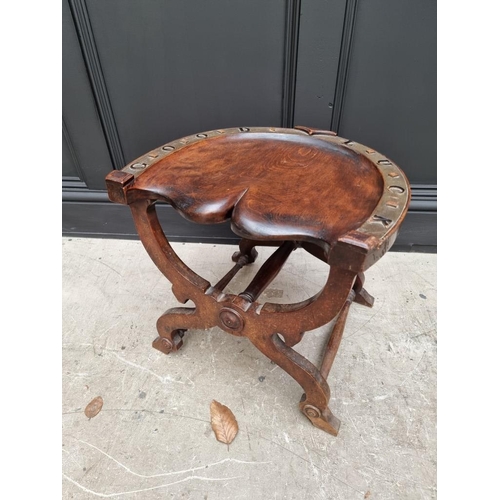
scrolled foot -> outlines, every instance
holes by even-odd
[[[367,292],[363,287],[358,293],[357,291],[353,301],[361,305],[369,307],[372,308],[375,300],[374,297]]]
[[[341,422],[338,418],[333,415],[328,407],[326,407],[322,410],[311,404],[306,401],[301,401],[298,406],[304,414],[314,426],[334,436],[338,435]]]
[[[165,336],[159,336],[153,341],[152,346],[156,349],[166,354],[177,351],[182,347],[183,343],[182,337],[183,337],[186,330],[182,330],[178,329],[170,332],[167,332]]]
[[[355,281],[353,288],[355,295],[353,301],[361,305],[366,306],[372,308],[375,300],[373,296],[368,293],[363,287],[365,281],[365,277],[363,273],[359,273]]]
[[[246,260],[243,262],[241,262],[242,266],[250,264],[256,261],[256,257],[257,259],[258,253],[257,251],[254,247],[250,249],[249,253],[243,253],[240,251],[235,252],[232,256],[232,261],[237,263],[241,260],[240,259],[244,258]]]
[[[253,263],[256,260],[258,253],[254,246],[258,243],[248,239],[244,238],[239,242],[239,251],[235,252],[232,257],[233,262],[240,263],[242,266]]]
[[[159,337],[154,340],[153,347],[166,354],[177,351],[183,346],[183,336],[188,329],[197,329],[203,326],[201,321],[196,312],[196,308],[175,307],[168,310],[158,319],[156,324]]]

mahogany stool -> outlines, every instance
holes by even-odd
[[[196,308],[178,307],[166,311],[157,322],[158,337],[152,345],[165,354],[178,350],[188,329],[200,330],[216,326],[233,335],[247,337],[257,348],[298,382],[305,392],[298,406],[313,425],[336,436],[341,422],[329,410],[330,391],[327,379],[339,346],[350,305],[353,301],[371,308],[374,300],[363,287],[365,271],[387,252],[394,242],[409,205],[410,187],[405,175],[393,162],[374,150],[352,141],[338,137],[334,132],[298,127],[294,129],[243,127],[205,132],[173,141],[142,156],[119,171],[113,171],[105,177],[110,201],[130,206],[138,233],[152,260],[171,283],[173,294],[182,304],[192,299]],[[194,272],[174,253],[158,221],[154,203],[160,200],[169,203],[186,219],[200,224],[219,223],[230,220],[232,231],[242,238],[238,251],[233,255],[234,267],[214,285]],[[300,247],[330,265],[329,275],[322,291],[304,301],[292,304],[258,303],[258,298],[277,275],[292,251]],[[326,324],[337,317],[319,368],[293,349],[306,332]],[[246,289],[239,294],[224,293],[224,289],[241,268],[256,261],[258,245],[279,247],[262,266]]]

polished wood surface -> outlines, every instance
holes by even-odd
[[[318,131],[304,127],[292,129],[242,127],[205,132],[173,141],[142,156],[120,171],[114,171],[106,178],[110,200],[129,205],[143,199],[167,201],[187,219],[200,223],[216,223],[231,219],[232,230],[243,238],[260,241],[300,241],[321,247],[327,261],[335,260],[364,271],[386,252],[392,244],[408,207],[410,196],[409,185],[402,171],[390,160],[372,149],[350,140],[338,137],[330,131]],[[357,254],[346,260],[354,246]],[[335,244],[337,256],[331,253]]]
[[[160,160],[137,179],[130,193],[132,198],[155,197],[167,201],[188,219],[198,223],[218,223],[232,218],[233,230],[243,237],[304,240],[322,240],[331,244],[341,235],[360,226],[370,216],[382,195],[383,181],[378,169],[364,157],[344,147],[307,136],[279,133],[241,133],[232,135],[225,134],[192,144]]]

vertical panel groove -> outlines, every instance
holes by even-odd
[[[110,155],[115,169],[121,169],[125,164],[124,156],[114,116],[99,57],[85,0],[68,0],[72,13],[82,52],[92,88]]]
[[[65,120],[63,115],[62,122],[62,129],[64,138],[66,141],[68,149],[76,170],[79,176],[79,180],[80,180],[87,184],[86,177],[85,179],[84,171],[81,167],[80,162],[77,155],[66,124]]]
[[[282,127],[293,127],[294,121],[295,95],[297,72],[298,47],[299,39],[300,12],[301,0],[288,0],[286,10],[285,47],[283,89],[282,122]]]
[[[339,132],[340,124],[346,89],[348,76],[348,70],[354,30],[357,6],[357,0],[347,0],[342,37],[338,70],[337,77],[335,94],[333,103],[332,118],[330,130]]]

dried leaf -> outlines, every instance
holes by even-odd
[[[87,406],[84,411],[85,415],[90,419],[96,416],[101,410],[103,405],[103,401],[102,397],[98,396],[98,397],[94,398]]]
[[[211,421],[211,425],[217,440],[228,445],[233,441],[238,431],[238,425],[235,417],[231,410],[226,406],[214,400],[213,400],[210,407]]]

